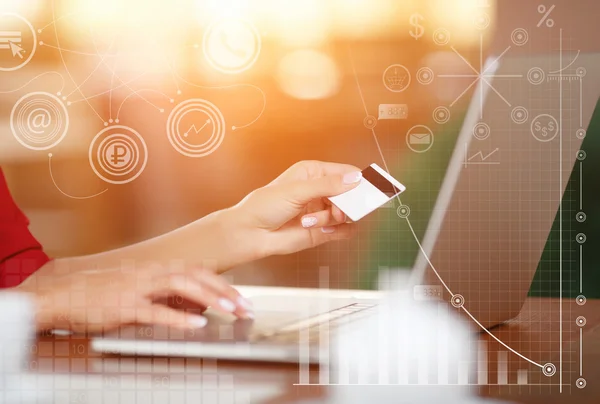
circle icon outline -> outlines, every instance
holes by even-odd
[[[439,46],[443,46],[447,45],[450,41],[450,32],[445,28],[439,28],[434,31],[432,36],[433,38],[434,43]],[[440,39],[439,40],[439,36],[444,36],[444,38]]]
[[[37,34],[33,26],[27,19],[16,13],[8,12],[0,13],[0,18],[7,16],[14,17],[24,22],[28,27],[31,31],[33,36],[33,40],[32,49],[28,56],[21,64],[11,68],[5,68],[0,66],[0,71],[8,72],[15,71],[20,69],[29,63],[32,59],[37,49]]]
[[[450,110],[447,107],[441,106],[435,108],[432,115],[435,122],[439,124],[444,124],[448,122],[450,120],[451,116]],[[439,114],[444,114],[440,118]]]
[[[203,53],[206,59],[211,66],[222,73],[234,75],[241,73],[251,68],[255,64],[259,57],[262,49],[262,38],[259,31],[254,24],[247,20],[239,18],[227,19],[220,19],[212,22],[208,27],[203,37]],[[213,31],[221,24],[235,22],[236,22],[247,27],[254,37],[256,45],[253,56],[244,63],[244,64],[237,68],[227,68],[220,65],[215,61],[213,56],[210,55],[209,49],[209,40]]]
[[[474,126],[473,131],[473,135],[477,140],[481,140],[482,141],[487,139],[491,134],[491,130],[488,124],[487,124],[483,122],[479,122]],[[479,129],[483,129],[483,133],[479,135]]]
[[[48,150],[59,144],[66,136],[69,128],[70,122],[68,111],[66,107],[58,97],[50,93],[44,92],[32,92],[21,97],[15,104],[12,109],[10,119],[10,125],[13,135],[18,142],[25,147],[31,150],[41,151],[44,150]],[[17,110],[25,100],[27,100],[37,96],[49,97],[53,101],[55,101],[61,108],[64,115],[64,129],[60,135],[53,135],[49,138],[59,138],[49,145],[43,146],[36,146],[29,144],[18,135],[15,125],[15,112],[23,112]],[[55,113],[58,115],[56,111],[60,109],[55,107]],[[63,126],[62,121],[59,126],[59,128]],[[30,137],[25,134],[21,133],[25,137]],[[35,139],[30,141],[35,142]]]
[[[410,150],[416,153],[424,153],[430,150],[434,143],[434,135],[430,128],[424,125],[415,125],[407,131],[406,140],[407,146],[408,146]],[[431,137],[431,141],[426,149],[422,150],[417,150],[412,147],[409,140],[412,131],[418,128],[422,128],[426,130]]]
[[[484,30],[488,28],[491,22],[490,17],[487,13],[483,12],[477,16],[473,19],[473,23],[476,29],[480,30]]]
[[[134,180],[140,176],[146,167],[148,159],[148,150],[145,142],[140,134],[132,128],[121,125],[116,125],[105,128],[96,135],[91,141],[88,154],[90,165],[97,176],[106,182],[111,184],[120,185],[128,183]],[[122,130],[131,135],[133,135],[139,140],[142,145],[144,154],[144,159],[141,167],[136,174],[132,177],[122,181],[120,181],[108,178],[101,174],[94,163],[93,154],[94,146],[98,139],[106,133],[113,130]],[[137,149],[137,156],[136,165],[139,160],[140,151],[136,144],[135,148]],[[124,134],[119,134],[123,137],[128,138],[131,137]],[[107,136],[108,139],[112,136],[117,136],[117,134]],[[99,146],[102,146],[106,139],[104,139]],[[123,176],[127,174],[119,174]],[[132,169],[128,172],[134,171]],[[100,148],[98,147],[98,153]],[[116,174],[112,173],[110,174],[114,175]]]
[[[586,379],[582,378],[578,378],[576,381],[576,386],[580,389],[581,389],[585,388],[587,384]]]
[[[576,303],[581,306],[585,305],[585,304],[587,301],[586,297],[584,295],[580,295],[576,297]]]
[[[464,306],[465,300],[463,295],[460,294],[456,294],[452,296],[451,301],[452,306],[456,308],[460,308]]]
[[[543,70],[541,68],[537,67],[533,67],[528,71],[527,76],[527,78],[529,82],[533,85],[539,85],[543,82],[545,78],[545,74]],[[536,73],[540,76],[537,78],[533,77]]]
[[[404,66],[400,64],[392,64],[386,68],[383,74],[382,78],[385,88],[392,92],[399,93],[404,91],[410,86],[411,82],[411,75],[408,69]],[[401,89],[397,90],[393,89],[386,81],[386,75],[388,71],[393,68],[399,68],[405,71],[406,75],[407,79],[408,77],[407,83],[403,85]]]
[[[399,217],[399,218],[404,219],[408,218],[410,214],[410,207],[407,205],[401,205],[397,208],[396,212]]]
[[[533,119],[531,123],[531,132],[535,139],[541,142],[549,142],[555,139],[558,134],[559,131],[558,122],[552,115],[546,114],[540,114]],[[555,132],[552,136],[545,139],[539,137],[535,134],[534,130],[534,126],[537,120],[543,117],[550,118],[554,123],[556,128]]]
[[[422,67],[418,69],[416,76],[417,76],[417,80],[420,84],[424,85],[428,85],[432,83],[435,77],[434,73],[432,69],[428,67]],[[423,77],[423,76],[427,76],[428,77]]]
[[[187,157],[198,158],[208,156],[217,150],[224,140],[226,129],[224,116],[220,110],[212,103],[203,99],[191,99],[178,104],[171,112],[167,121],[167,134],[169,141],[176,151]],[[202,112],[208,116],[213,125],[213,131],[209,140],[198,146],[192,145],[182,140],[179,129],[179,124],[183,117],[190,112]]]
[[[546,363],[542,368],[543,373],[544,375],[549,377],[553,376],[556,372],[556,367],[555,365],[551,363]]]
[[[529,115],[527,109],[521,106],[516,106],[511,112],[511,118],[515,124],[523,124],[528,121]],[[519,118],[519,114],[522,114],[521,118]]]
[[[363,120],[363,124],[366,128],[370,130],[374,129],[377,125],[377,119],[372,115],[367,115]]]
[[[512,31],[511,36],[511,41],[517,46],[523,46],[527,43],[529,39],[529,35],[526,29],[522,28],[517,28]],[[519,39],[519,35],[523,35],[521,39]]]

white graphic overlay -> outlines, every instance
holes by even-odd
[[[433,146],[434,140],[434,135],[430,128],[424,125],[416,125],[410,129],[407,133],[406,138],[406,142],[408,146],[413,152],[418,153],[422,153],[426,152]]]
[[[63,140],[67,133],[69,125],[69,116],[66,108],[59,98],[49,93],[41,92],[33,92],[22,97],[14,106],[11,113],[10,124],[13,135],[23,146],[32,150],[47,150],[55,146]]]
[[[204,36],[203,43],[203,48],[204,54],[207,60],[212,67],[223,73],[230,74],[235,74],[240,73],[252,67],[257,60],[259,56],[262,44],[261,37],[256,27],[247,21],[234,19],[228,19],[213,23],[207,30]]]
[[[538,141],[543,142],[547,142],[551,141],[558,135],[559,129],[558,123],[556,119],[552,116],[548,114],[540,114],[533,119],[531,125],[531,133]]]
[[[94,172],[103,180],[112,184],[125,184],[130,182],[140,176],[146,166],[148,158],[148,153],[146,145],[140,134],[131,128],[124,126],[112,126],[103,130],[95,136],[91,143],[89,151],[89,162]]]
[[[225,123],[224,118],[220,110],[213,104],[208,101],[200,99],[192,99],[177,105],[170,115],[167,124],[167,132],[168,138],[173,147],[184,156],[196,158],[206,156],[216,151],[223,141],[225,136]]]
[[[14,71],[23,67],[29,63],[34,56],[37,46],[37,35],[31,23],[23,17],[14,13],[0,13],[0,71]]]
[[[406,67],[398,64],[390,65],[384,72],[383,77],[383,82],[385,86],[389,91],[396,92],[401,92],[405,90],[409,87],[411,81],[411,77],[410,73]]]

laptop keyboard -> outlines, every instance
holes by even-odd
[[[370,304],[357,303],[346,306],[286,325],[276,330],[262,333],[256,338],[260,340],[268,339],[269,341],[284,342],[298,342],[301,331],[308,331],[308,341],[312,342],[319,339],[320,334],[327,334],[331,331],[372,314],[375,304]]]

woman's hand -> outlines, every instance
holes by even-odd
[[[357,186],[362,178],[360,170],[354,166],[314,161],[305,161],[294,165],[265,187],[255,190],[234,207],[215,212],[185,226],[163,235],[129,246],[97,254],[56,260],[77,270],[92,268],[109,269],[119,267],[123,260],[132,260],[140,264],[149,260],[166,264],[175,259],[186,263],[190,277],[196,267],[209,268],[221,272],[243,263],[276,254],[286,254],[317,246],[328,241],[349,238],[353,231],[353,225],[346,222],[346,216],[336,207],[331,205],[325,197],[341,194]],[[146,284],[145,293],[151,292]],[[124,282],[134,282],[128,278]]]
[[[261,252],[259,256],[291,253],[320,245],[328,241],[350,238],[354,226],[346,221],[345,215],[325,198],[343,193],[357,186],[362,178],[360,170],[355,166],[315,161],[303,161],[294,165],[265,187],[255,190],[237,205],[229,210],[229,219],[234,222],[238,232],[247,238],[246,243],[252,242],[256,250]]]
[[[38,330],[49,329],[65,329],[77,332],[95,332],[133,323],[162,325],[186,329],[203,327],[207,321],[202,315],[189,313],[166,306],[157,302],[169,297],[179,297],[203,307],[210,306],[219,311],[232,314],[241,318],[253,318],[251,304],[223,279],[210,270],[186,268],[182,265],[148,265],[138,269],[131,265],[124,265],[119,269],[65,271],[51,261],[14,290],[31,294],[36,303],[36,324]]]

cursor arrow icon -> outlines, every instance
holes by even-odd
[[[13,57],[16,57],[17,55],[22,59],[23,59],[23,55],[22,53],[26,51],[18,45],[14,44],[13,42],[9,42],[9,44]]]

